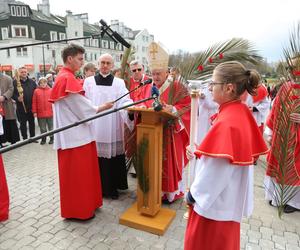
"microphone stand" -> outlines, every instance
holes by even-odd
[[[142,84],[142,81],[141,84],[132,90],[126,93],[115,100],[112,102],[116,102],[123,98],[127,95],[133,92],[142,87],[146,85],[147,84]]]
[[[43,133],[40,135],[33,137],[30,138],[4,148],[0,149],[0,154],[5,153],[12,150],[20,147],[33,142],[44,137],[49,136],[50,136],[57,133],[79,125],[92,120],[111,114],[135,105],[138,104],[142,103],[146,101],[155,99],[155,97],[150,97],[145,99],[134,102],[119,108],[115,108],[115,109],[100,113],[85,119],[80,120],[76,122],[60,128],[54,129],[54,130]]]

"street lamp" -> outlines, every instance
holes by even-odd
[[[46,76],[45,61],[44,46],[44,44],[42,44],[42,52],[43,66],[43,72],[44,78]],[[41,38],[44,39],[42,38],[46,38],[47,35],[45,33],[43,34],[42,34]]]

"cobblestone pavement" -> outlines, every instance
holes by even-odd
[[[118,221],[119,217],[135,200],[135,179],[129,178],[130,186],[129,190],[121,195],[119,200],[105,200],[102,208],[98,210],[94,219],[88,222],[79,222],[63,220],[60,216],[59,203],[59,191],[56,153],[49,144],[43,146],[34,143],[4,154],[4,159],[10,194],[10,219],[4,223],[0,223],[0,249],[113,249],[134,249],[138,250],[147,249],[182,249],[186,222],[183,218],[185,207],[183,203],[178,201],[169,207],[177,211],[177,215],[164,236],[158,236],[119,225]],[[262,166],[257,166],[255,176],[255,208],[252,217],[243,221],[241,227],[241,248],[246,250],[263,249],[275,249],[300,250],[300,212],[283,216],[282,220],[278,218],[276,210],[268,205],[264,198],[262,181],[264,172]]]

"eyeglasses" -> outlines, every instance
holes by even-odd
[[[209,84],[210,86],[214,86],[220,84],[224,84],[226,83],[218,82],[214,82],[212,80]]]
[[[139,71],[139,72],[143,70],[140,68],[136,69],[133,69],[132,72],[134,73],[138,71]]]

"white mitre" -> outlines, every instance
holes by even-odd
[[[155,69],[163,69],[167,70],[168,68],[169,56],[167,52],[163,47],[162,45],[155,42],[153,42],[149,45],[148,50],[148,59],[149,67],[151,71]]]

